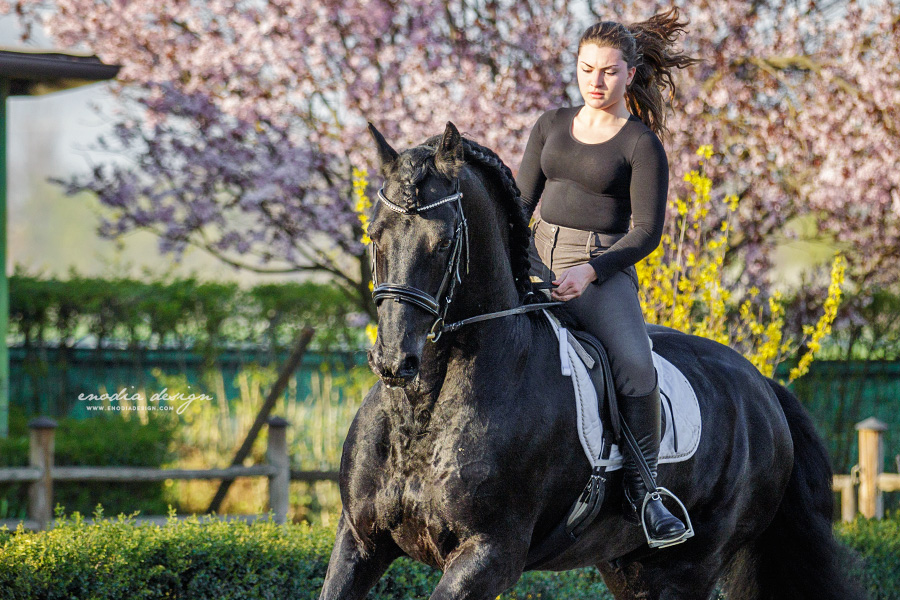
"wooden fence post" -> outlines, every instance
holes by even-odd
[[[29,517],[37,523],[38,529],[43,530],[47,528],[52,518],[53,502],[52,479],[51,470],[54,464],[54,437],[57,424],[54,420],[48,417],[39,417],[29,422],[30,433],[29,442],[29,464],[42,470],[41,479],[33,482],[29,488]]]
[[[275,523],[282,524],[286,522],[289,506],[290,467],[286,438],[286,429],[288,422],[284,418],[276,416],[267,420],[269,429],[268,434],[267,461],[277,470],[269,479],[269,505],[274,514]]]
[[[882,492],[878,486],[878,477],[883,471],[884,452],[883,443],[883,433],[888,427],[873,416],[855,425],[859,433],[859,466],[860,474],[859,497],[859,511],[867,518],[883,518],[884,512]]]
[[[858,468],[854,467],[849,475],[845,475],[839,474],[833,475],[832,484],[832,490],[840,493],[841,513],[841,517],[842,521],[849,522],[854,520],[857,512],[857,495],[855,487],[858,482]]]
[[[243,442],[231,462],[231,467],[238,467],[244,464],[244,459],[248,457],[259,432],[281,395],[287,387],[300,364],[315,331],[310,327],[306,327],[300,334],[287,361],[278,373],[278,379],[269,391],[269,394],[256,416]],[[234,479],[223,479],[205,512],[218,512]]]

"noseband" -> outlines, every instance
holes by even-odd
[[[443,332],[453,332],[466,325],[491,319],[530,312],[560,305],[563,302],[548,302],[523,305],[511,309],[474,316],[454,323],[445,324],[445,318],[462,278],[461,268],[462,262],[462,254],[465,253],[465,273],[469,271],[469,250],[468,227],[461,200],[463,196],[458,178],[454,180],[455,192],[428,205],[407,209],[392,202],[385,197],[383,185],[378,194],[379,201],[391,210],[401,214],[410,215],[420,213],[448,203],[456,202],[458,220],[450,248],[450,257],[437,293],[433,296],[417,288],[403,284],[379,283],[377,269],[377,250],[373,242],[372,247],[373,299],[377,307],[383,300],[392,299],[398,302],[407,302],[424,310],[434,316],[435,320],[427,337],[431,342],[436,342]]]
[[[428,335],[428,340],[437,341],[444,329],[445,317],[455,295],[457,286],[462,280],[461,266],[463,252],[466,257],[465,273],[468,273],[469,263],[468,228],[461,201],[463,195],[459,188],[459,179],[454,180],[455,192],[428,205],[408,209],[391,202],[384,194],[384,186],[378,191],[378,199],[388,208],[399,213],[409,215],[421,213],[448,203],[456,203],[458,220],[450,246],[450,257],[437,293],[433,296],[417,288],[402,284],[378,283],[376,248],[372,244],[373,265],[372,270],[374,282],[373,299],[377,307],[382,300],[392,299],[398,302],[407,302],[423,309],[434,316],[435,320]]]

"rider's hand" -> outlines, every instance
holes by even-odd
[[[590,264],[583,264],[571,268],[563,272],[559,278],[551,283],[558,286],[551,293],[551,299],[559,301],[567,301],[579,297],[590,283],[597,279],[596,273]]]

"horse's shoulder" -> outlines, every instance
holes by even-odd
[[[387,412],[386,408],[387,400],[385,396],[383,384],[379,381],[368,392],[352,421],[344,443],[345,455],[350,448],[355,448],[354,452],[365,446],[383,446],[387,433]],[[374,452],[373,457],[378,455]]]

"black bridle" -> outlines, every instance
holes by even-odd
[[[399,206],[386,198],[383,185],[378,194],[378,199],[388,208],[396,212],[407,215],[416,214],[450,203],[456,203],[458,219],[450,246],[450,257],[437,293],[433,296],[417,288],[403,284],[379,283],[378,279],[376,249],[375,245],[372,246],[373,264],[372,270],[374,283],[373,299],[377,307],[383,300],[392,299],[398,302],[407,302],[423,309],[434,316],[435,320],[428,335],[429,340],[436,341],[444,330],[445,318],[456,292],[457,285],[462,281],[461,265],[463,252],[466,258],[465,273],[469,271],[468,227],[461,201],[463,196],[459,188],[459,180],[455,178],[455,192],[430,204],[409,209]]]
[[[453,181],[455,191],[451,194],[425,206],[417,206],[409,209],[400,206],[387,199],[384,193],[384,185],[378,192],[378,200],[388,208],[398,213],[408,215],[417,214],[450,203],[456,203],[458,220],[449,249],[450,255],[438,292],[433,296],[417,288],[403,284],[379,283],[377,264],[377,247],[372,243],[373,299],[377,307],[383,300],[392,299],[398,302],[407,302],[424,310],[433,315],[435,319],[427,338],[435,343],[443,333],[455,331],[468,324],[515,314],[519,314],[562,304],[561,302],[540,303],[525,305],[502,311],[480,315],[449,324],[445,324],[445,317],[454,298],[458,286],[462,281],[462,256],[465,252],[465,274],[469,269],[469,250],[468,227],[462,204],[463,193],[461,193],[458,178]]]

